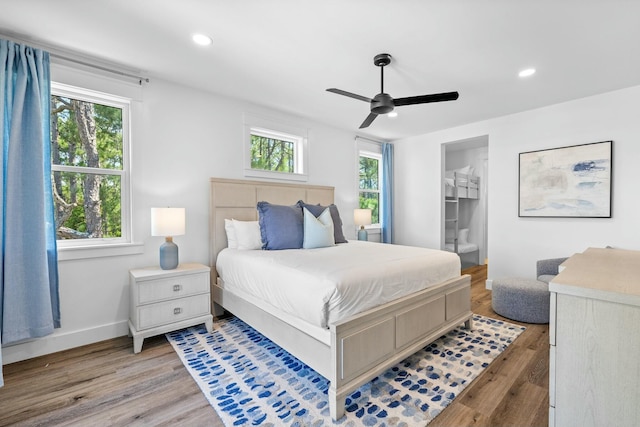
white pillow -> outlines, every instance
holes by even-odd
[[[462,174],[471,175],[475,174],[474,173],[474,168],[469,165],[459,169],[457,169],[454,171]]]
[[[228,241],[227,247],[231,249],[236,249],[238,248],[238,244],[236,236],[235,229],[233,223],[233,221],[229,219],[225,219],[225,230],[227,238],[227,243]]]
[[[326,247],[335,245],[334,226],[329,207],[327,208],[316,218],[306,207],[303,208],[304,224],[304,229],[303,248],[308,249]]]
[[[458,239],[458,243],[461,244],[468,244],[468,239],[469,229],[460,229],[459,232]]]
[[[237,243],[237,250],[255,250],[262,249],[262,243],[260,229],[258,221],[240,221],[233,219],[232,221]]]

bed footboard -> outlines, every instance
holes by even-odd
[[[345,400],[348,394],[395,364],[409,356],[452,329],[464,323],[466,328],[471,329],[470,292],[470,277],[466,275],[435,287],[419,292],[336,323],[331,325],[332,377],[330,378],[329,401],[332,419],[337,420],[344,415]]]
[[[345,411],[345,400],[348,394],[449,331],[464,323],[467,329],[471,329],[470,290],[470,276],[464,275],[332,324],[330,345],[321,342],[284,321],[226,290],[220,280],[214,285],[212,294],[214,302],[239,317],[330,381],[328,393],[330,415],[335,420],[341,418]]]

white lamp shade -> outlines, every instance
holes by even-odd
[[[370,225],[372,222],[372,210],[370,209],[355,209],[354,212],[354,222],[356,226]]]
[[[185,208],[151,208],[151,232],[152,236],[170,236],[185,235]]]

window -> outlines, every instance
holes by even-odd
[[[52,178],[57,237],[59,246],[85,246],[114,243],[124,243],[130,240],[128,187],[129,100],[55,83],[52,85],[51,108],[51,146]]]
[[[251,168],[261,170],[291,173],[299,173],[300,167],[297,161],[297,138],[264,130],[252,129],[251,134]]]
[[[380,224],[379,216],[381,173],[381,167],[382,159],[380,154],[361,152],[359,158],[359,207],[365,209],[372,209],[372,224]]]
[[[270,120],[253,116],[245,116],[245,139],[246,143],[245,156],[245,176],[303,181],[307,180],[307,156],[306,151],[307,143],[306,130],[290,125],[274,122]]]

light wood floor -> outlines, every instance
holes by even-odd
[[[122,426],[153,425],[182,426],[222,426],[221,422],[164,337],[164,335],[144,340],[143,352],[133,355],[131,338],[123,337],[3,366],[5,387],[0,388],[0,426]],[[446,409],[429,426],[547,426],[548,411],[548,325],[527,325],[527,330],[496,360]],[[486,267],[476,267],[465,271],[472,275],[472,309],[475,313],[500,318],[491,308],[491,293],[485,289]]]
[[[472,309],[474,313],[523,325],[527,328],[502,354],[435,419],[430,423],[428,427],[445,426],[484,426],[488,427],[507,426],[548,426],[549,348],[548,325],[525,324],[507,319],[495,313],[491,307],[491,292],[485,289],[486,266],[478,266],[462,271],[472,276]]]

